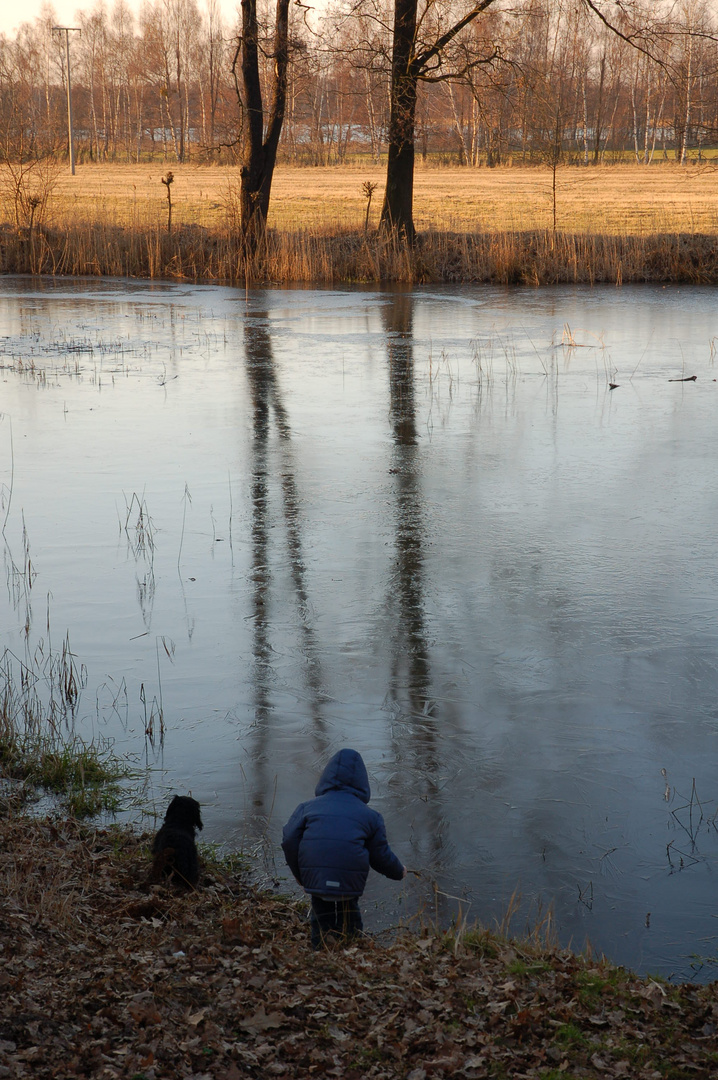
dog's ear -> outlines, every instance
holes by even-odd
[[[201,819],[200,808],[199,803],[195,803],[195,820],[194,824],[199,830],[203,830],[203,824]]]

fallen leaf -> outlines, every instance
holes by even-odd
[[[153,1025],[161,1023],[161,1018],[153,998],[149,995],[142,994],[137,998],[129,1002],[127,1007],[130,1014],[137,1024],[144,1025]]]
[[[258,1032],[273,1028],[279,1028],[285,1020],[284,1014],[275,1011],[267,1014],[263,1007],[254,1014],[239,1021],[239,1027],[243,1030],[253,1032]]]
[[[232,1061],[230,1063],[226,1070],[223,1072],[218,1073],[218,1080],[243,1080],[244,1075]]]
[[[222,932],[223,940],[228,944],[236,944],[243,941],[243,920],[236,918],[224,918],[222,921]]]

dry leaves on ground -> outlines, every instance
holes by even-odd
[[[675,987],[564,952],[545,952],[474,931],[459,941],[429,932],[381,946],[371,941],[312,954],[303,908],[290,899],[258,892],[238,874],[206,873],[199,891],[185,895],[147,884],[147,840],[124,830],[94,830],[69,822],[36,821],[17,816],[0,820],[0,1077],[206,1078],[228,1080],[253,1077],[427,1080],[444,1077],[636,1078],[646,1080],[713,1077],[718,1073],[718,996],[716,985]]]

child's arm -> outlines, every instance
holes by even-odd
[[[306,819],[304,811],[304,804],[300,804],[295,811],[283,829],[282,849],[288,866],[298,883],[302,885],[298,857],[299,846],[306,826]]]
[[[367,848],[371,867],[378,872],[393,880],[401,880],[405,875],[406,871],[404,866],[391,849],[388,843],[383,817],[377,812],[377,826],[367,843]]]

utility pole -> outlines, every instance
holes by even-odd
[[[64,32],[65,36],[66,67],[67,83],[68,134],[70,163],[71,167],[71,174],[75,176],[74,142],[73,141],[73,122],[71,88],[70,61],[69,32],[73,31],[81,32],[80,28],[57,26],[52,27],[52,32]]]

